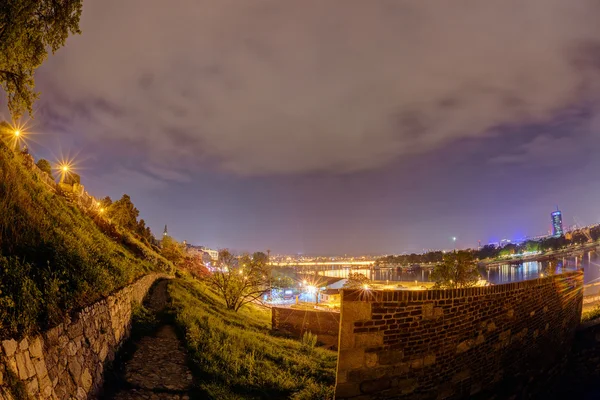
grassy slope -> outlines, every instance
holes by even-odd
[[[185,330],[187,343],[202,381],[202,389],[215,399],[275,399],[279,398],[308,399],[314,400],[333,398],[337,353],[319,348],[307,351],[299,341],[272,336],[270,332],[271,319],[270,311],[251,304],[237,313],[227,310],[221,300],[201,283],[189,280],[177,279],[169,287],[178,325]]]
[[[0,337],[12,337],[46,328],[62,321],[67,312],[90,304],[148,272],[164,267],[164,261],[150,249],[135,241],[130,234],[122,235],[113,230],[113,238],[108,237],[93,220],[93,216],[87,215],[74,205],[67,203],[63,197],[55,194],[42,183],[37,175],[23,166],[21,156],[12,152],[0,140]]]

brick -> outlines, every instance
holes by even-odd
[[[519,371],[519,366],[549,360],[561,360],[567,350],[559,343],[567,343],[578,325],[577,316],[581,308],[582,272],[576,272],[533,281],[457,290],[413,292],[380,293],[373,302],[364,302],[373,307],[373,315],[362,314],[365,319],[347,319],[342,307],[342,321],[348,321],[353,330],[348,331],[341,328],[340,344],[347,337],[353,341],[356,350],[365,350],[362,366],[359,358],[343,357],[341,351],[338,366],[338,382],[357,399],[378,398],[411,399],[413,395],[422,398],[464,397],[488,391],[493,384],[501,383],[505,376],[504,371]],[[551,375],[541,371],[559,370],[561,363],[539,369],[541,376],[531,372],[530,381],[551,379]],[[358,335],[369,335],[377,333],[383,340],[376,345],[364,336],[357,341]],[[539,351],[554,353],[539,361]],[[349,366],[344,359],[355,360]],[[364,326],[354,326],[354,322],[361,322]],[[360,388],[371,392],[360,394]]]

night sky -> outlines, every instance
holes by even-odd
[[[81,25],[83,34],[72,38],[36,72],[41,97],[35,107],[33,154],[55,161],[61,154],[76,156],[85,188],[96,197],[129,195],[158,237],[167,223],[172,237],[199,245],[240,250],[270,249],[275,253],[341,254],[390,253],[452,247],[451,236],[456,236],[459,247],[546,233],[550,228],[550,213],[559,205],[565,224],[600,222],[600,4],[595,0],[468,1],[262,0],[175,0],[86,0]]]

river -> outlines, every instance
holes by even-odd
[[[488,268],[484,267],[479,268],[482,278],[494,284],[499,284],[539,278],[540,274],[559,273],[584,268],[584,284],[600,282],[600,256],[596,250],[584,252],[583,257],[570,257],[560,258],[550,261],[536,261],[526,262],[516,265],[505,264]],[[364,274],[372,280],[378,281],[401,282],[412,282],[416,281],[423,282],[429,281],[431,271],[427,269],[416,269],[410,272],[397,268],[362,269],[338,268],[333,268],[329,270],[318,271],[320,275],[345,278],[351,272],[359,272]]]

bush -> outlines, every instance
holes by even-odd
[[[317,341],[317,335],[312,334],[309,330],[303,334],[301,341],[301,347],[303,351],[309,354],[313,351],[316,345]]]
[[[46,160],[44,159],[40,159],[36,164],[39,169],[43,172],[45,173],[53,179],[54,179],[52,172],[52,168],[50,163]]]
[[[172,299],[176,322],[185,333],[188,349],[193,359],[197,374],[202,377],[201,388],[212,399],[232,399],[249,398],[256,399],[285,398],[318,400],[333,398],[337,353],[313,346],[317,336],[308,334],[305,346],[300,341],[273,336],[270,329],[271,321],[270,311],[251,303],[237,312],[227,309],[223,301],[204,284],[197,281],[176,279],[169,286],[169,292]],[[305,351],[306,346],[311,347],[312,351]]]
[[[584,312],[582,312],[581,321],[581,322],[585,322],[600,318],[600,305],[592,309]]]

